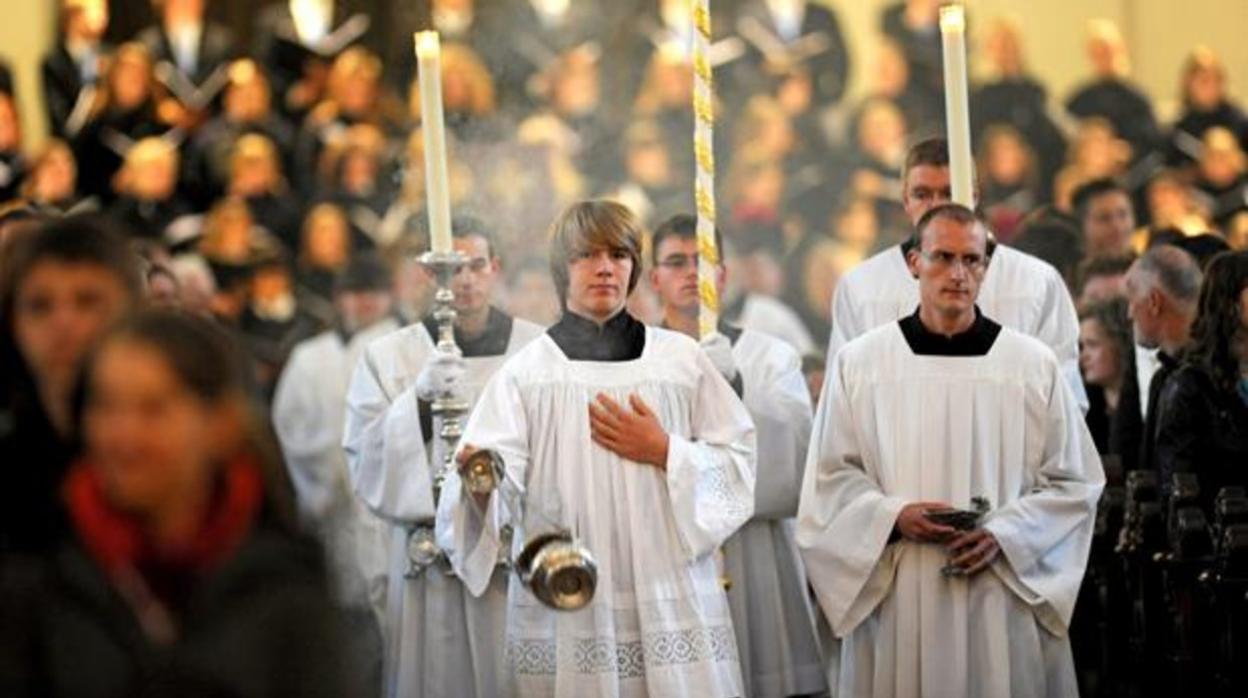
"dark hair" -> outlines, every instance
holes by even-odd
[[[943,137],[932,137],[920,141],[912,145],[907,152],[902,174],[904,182],[912,168],[922,166],[949,167],[949,153],[947,140]]]
[[[1232,346],[1237,334],[1248,331],[1242,327],[1240,296],[1248,284],[1248,251],[1225,252],[1215,257],[1206,268],[1199,299],[1197,315],[1191,330],[1191,339],[1187,354],[1188,360],[1204,369],[1211,377],[1218,390],[1234,393],[1239,377],[1239,362],[1232,354]]]
[[[1080,263],[1076,273],[1077,278],[1076,288],[1081,292],[1088,281],[1095,277],[1125,275],[1135,260],[1132,255],[1108,255],[1089,258]]]
[[[985,253],[988,258],[994,254],[996,247],[995,239],[984,222],[977,215],[974,211],[960,204],[952,203],[945,203],[932,208],[925,212],[920,218],[913,230],[910,238],[905,244],[905,251],[921,249],[921,245],[923,232],[935,221],[939,219],[948,219],[964,225],[973,225],[978,224],[984,227],[986,234],[986,242]]]
[[[90,265],[109,271],[121,284],[132,304],[142,298],[143,282],[138,258],[133,254],[126,238],[108,219],[98,215],[85,214],[50,220],[16,230],[5,246],[0,272],[0,365],[6,373],[6,389],[24,384],[30,389],[34,382],[16,344],[13,327],[16,298],[21,287],[31,272],[40,264],[46,262]]]
[[[1082,224],[1085,220],[1092,201],[1097,198],[1112,193],[1120,193],[1130,198],[1130,194],[1123,184],[1112,178],[1098,178],[1082,184],[1074,190],[1071,200],[1076,219]]]
[[[1077,267],[1081,259],[1083,239],[1077,223],[1068,215],[1050,206],[1044,206],[1034,211],[1025,218],[1020,231],[1013,244],[1015,249],[1032,255],[1052,265],[1059,273],[1069,286],[1073,286]]]
[[[265,499],[270,521],[290,531],[296,528],[291,486],[286,476],[274,435],[257,406],[247,355],[237,339],[212,320],[176,310],[149,308],[132,313],[110,328],[86,362],[87,368],[93,364],[101,348],[113,341],[131,341],[153,349],[165,360],[179,383],[198,399],[211,403],[223,404],[233,400],[242,410],[243,447],[249,456],[255,458],[264,480]],[[76,411],[80,429],[83,409],[91,394],[91,381],[83,381],[77,401]]]
[[[658,257],[660,244],[668,238],[673,237],[684,239],[695,239],[697,234],[697,219],[693,214],[681,213],[672,216],[659,225],[652,234],[651,243],[651,263],[657,265],[659,261]],[[724,246],[720,230],[717,225],[714,230],[715,247],[721,266],[724,261]]]
[[[642,232],[641,224],[633,213],[624,205],[611,201],[598,199],[583,201],[571,205],[560,214],[551,225],[549,262],[552,278],[562,306],[566,308],[570,277],[568,267],[577,252],[600,246],[623,249],[630,255],[633,265],[628,284],[628,295],[634,290],[640,277],[642,264],[641,248]]]
[[[472,215],[456,215],[452,221],[452,238],[457,239],[463,239],[473,236],[481,237],[486,241],[488,253],[491,258],[500,258],[500,250],[495,232],[483,219]]]
[[[1124,383],[1129,380],[1134,380],[1134,343],[1132,322],[1129,317],[1127,301],[1123,298],[1112,298],[1102,301],[1092,303],[1079,314],[1080,321],[1093,320],[1099,323],[1114,347],[1118,357],[1119,380]]]

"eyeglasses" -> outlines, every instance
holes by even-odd
[[[698,255],[693,255],[673,254],[657,262],[658,266],[674,271],[683,271],[688,269],[697,267],[699,259]]]
[[[958,255],[954,253],[940,250],[932,252],[919,250],[919,254],[938,270],[945,270],[961,266],[969,273],[978,274],[984,271],[989,260],[982,255],[974,254]]]

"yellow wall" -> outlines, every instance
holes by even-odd
[[[39,83],[39,62],[53,41],[55,0],[0,0],[3,11],[0,15],[0,54],[9,61],[14,71],[15,86],[19,99],[25,140],[28,147],[36,147],[46,135],[46,120],[43,111],[41,89]]]

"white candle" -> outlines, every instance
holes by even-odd
[[[414,35],[418,69],[426,181],[426,205],[430,232],[431,248],[434,253],[449,253],[452,248],[450,205],[444,121],[440,77],[440,52],[439,37],[437,31],[422,31]]]
[[[953,202],[969,207],[974,208],[973,165],[970,132],[966,60],[965,23],[963,7],[958,4],[940,7],[940,26],[942,38],[947,134],[949,152],[951,185]]]

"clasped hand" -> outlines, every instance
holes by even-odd
[[[949,556],[949,567],[961,570],[960,574],[967,576],[973,575],[987,568],[995,559],[1000,551],[999,545],[992,533],[982,528],[960,531],[952,527],[931,521],[926,512],[952,508],[948,504],[941,502],[914,502],[903,507],[896,520],[895,527],[905,539],[921,543],[943,543]]]
[[[665,469],[668,455],[669,437],[648,405],[635,394],[629,396],[630,410],[623,407],[608,396],[600,393],[589,406],[591,436],[594,442],[625,459]]]

